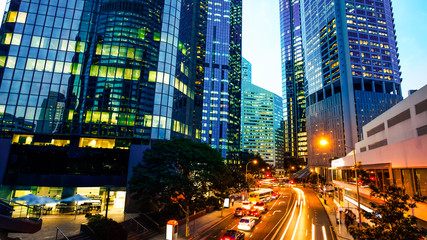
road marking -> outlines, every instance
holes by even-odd
[[[275,210],[272,215],[273,215],[277,212],[283,212],[280,210]]]
[[[285,201],[281,201],[280,200],[279,205],[283,203],[284,205]]]

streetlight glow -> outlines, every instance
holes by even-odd
[[[328,141],[324,139],[323,139],[321,140],[320,141],[320,145],[324,146],[328,144]]]

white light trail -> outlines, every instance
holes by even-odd
[[[327,238],[325,226],[322,226],[322,229],[324,240],[327,240]]]

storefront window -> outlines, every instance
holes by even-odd
[[[417,193],[422,195],[423,196],[427,196],[427,169],[415,169],[415,173],[416,189]]]

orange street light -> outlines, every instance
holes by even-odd
[[[324,139],[322,139],[321,141],[320,139],[320,143],[319,141],[320,145],[324,146],[330,143],[326,140]]]
[[[256,164],[259,162],[256,160],[255,160],[248,162],[246,165],[246,170],[245,179],[247,183],[247,171],[248,169],[247,168],[250,163]]]

